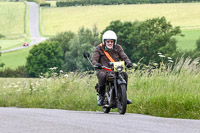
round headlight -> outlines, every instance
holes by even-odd
[[[120,66],[118,68],[117,66],[117,71],[120,72],[124,69]]]

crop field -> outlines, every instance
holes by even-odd
[[[0,34],[2,34],[6,37],[2,39],[0,39],[0,42],[1,50],[5,50],[20,46],[22,46],[24,42],[30,42],[29,35],[30,37],[29,28],[29,10],[27,10],[26,19],[26,25],[25,22],[25,4],[21,2],[0,2],[0,24]],[[26,8],[29,9],[29,7]]]
[[[199,16],[200,12],[200,3],[181,3],[177,4],[151,4],[129,5],[120,5],[98,6],[92,6],[74,7],[52,8],[41,8],[41,25],[43,34],[50,35],[54,35],[59,32],[68,31],[70,30],[74,32],[78,31],[79,28],[83,26],[91,29],[96,24],[100,31],[104,29],[110,22],[114,20],[129,21],[133,22],[137,20],[142,21],[153,18],[165,16],[167,20],[171,22],[175,26],[180,26],[183,28],[200,28],[200,20]]]
[[[9,38],[16,38],[23,36],[24,32],[24,25],[25,8],[25,4],[21,2],[15,3],[17,2],[0,2],[0,33]]]
[[[182,60],[178,63],[176,65],[173,71],[164,71],[160,69],[155,69],[150,75],[148,70],[138,71],[128,71],[129,78],[128,87],[128,98],[132,100],[134,104],[128,105],[127,109],[127,113],[134,113],[151,115],[156,116],[177,118],[198,119],[200,120],[200,113],[199,115],[200,107],[200,81],[199,83],[200,75],[200,70],[196,63],[199,59],[192,62],[189,58],[185,62]],[[96,96],[96,92],[94,88],[97,81],[96,74],[90,75],[83,73],[65,73],[58,76],[54,76],[51,78],[46,78],[44,77],[32,79],[30,78],[25,79],[15,78],[0,78],[0,106],[6,107],[10,107],[37,108],[51,108],[71,110],[100,111],[102,110],[101,107],[97,106]]]

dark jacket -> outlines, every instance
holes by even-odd
[[[109,67],[108,65],[108,61],[109,63],[110,61],[106,56],[102,49],[103,47],[104,49],[104,45],[102,48],[99,44],[95,49],[93,53],[91,61],[94,66],[96,63],[100,63],[101,64],[104,66]],[[113,59],[117,62],[118,61],[125,61],[127,63],[131,62],[127,55],[124,52],[122,48],[118,43],[114,48],[115,49],[113,49],[109,51],[108,52]]]

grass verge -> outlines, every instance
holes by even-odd
[[[135,113],[151,115],[156,116],[178,118],[196,119],[200,119],[200,92],[200,70],[199,66],[195,65],[197,61],[187,64],[190,60],[186,63],[178,64],[173,71],[164,71],[161,69],[156,69],[152,71],[151,75],[145,71],[129,71],[128,98],[132,100],[134,104],[128,105],[127,109],[127,113]],[[96,75],[89,75],[82,73],[68,73],[68,75],[58,77],[35,79],[10,79],[0,78],[0,106],[5,107],[15,106],[15,107],[38,108],[51,108],[71,110],[98,111],[102,111],[101,107],[96,105],[96,92],[94,88],[97,81]],[[180,66],[183,68],[180,70]]]

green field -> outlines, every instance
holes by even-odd
[[[26,57],[28,56],[29,52],[29,50],[33,47],[29,47],[21,50],[18,50],[13,52],[3,53],[2,54],[0,59],[1,59],[0,61],[4,63],[5,63],[5,66],[3,67],[8,67],[14,69],[18,67],[19,66],[25,65],[26,61]]]
[[[183,50],[191,50],[196,48],[196,42],[200,37],[200,29],[184,29],[183,31],[182,29],[182,34],[186,35],[183,37],[176,37],[177,41],[177,45],[178,49]]]
[[[6,36],[6,38],[16,38],[23,37],[24,35],[25,29],[24,25],[25,26],[24,20],[25,16],[25,4],[21,2],[0,2],[0,34],[2,34]]]
[[[29,7],[27,6],[22,2],[0,2],[0,13],[1,11],[0,18],[0,34],[2,34],[6,37],[1,39],[0,38],[0,42],[1,50],[5,50],[20,46],[22,46],[24,42],[30,42],[29,23]],[[25,11],[27,7],[26,17],[25,16]],[[26,23],[25,24],[25,19],[26,19]]]
[[[200,10],[200,3],[181,3],[177,4],[151,4],[129,5],[120,5],[98,6],[92,6],[74,7],[52,8],[41,8],[41,22],[42,30],[43,34],[50,35],[55,35],[56,33],[70,30],[75,32],[82,26],[86,27],[91,29],[96,24],[100,31],[104,29],[112,20],[131,21],[137,21],[135,20],[143,21],[152,18],[165,16],[167,20],[171,22],[175,26],[180,26],[183,28],[200,28],[200,20],[199,16]]]

